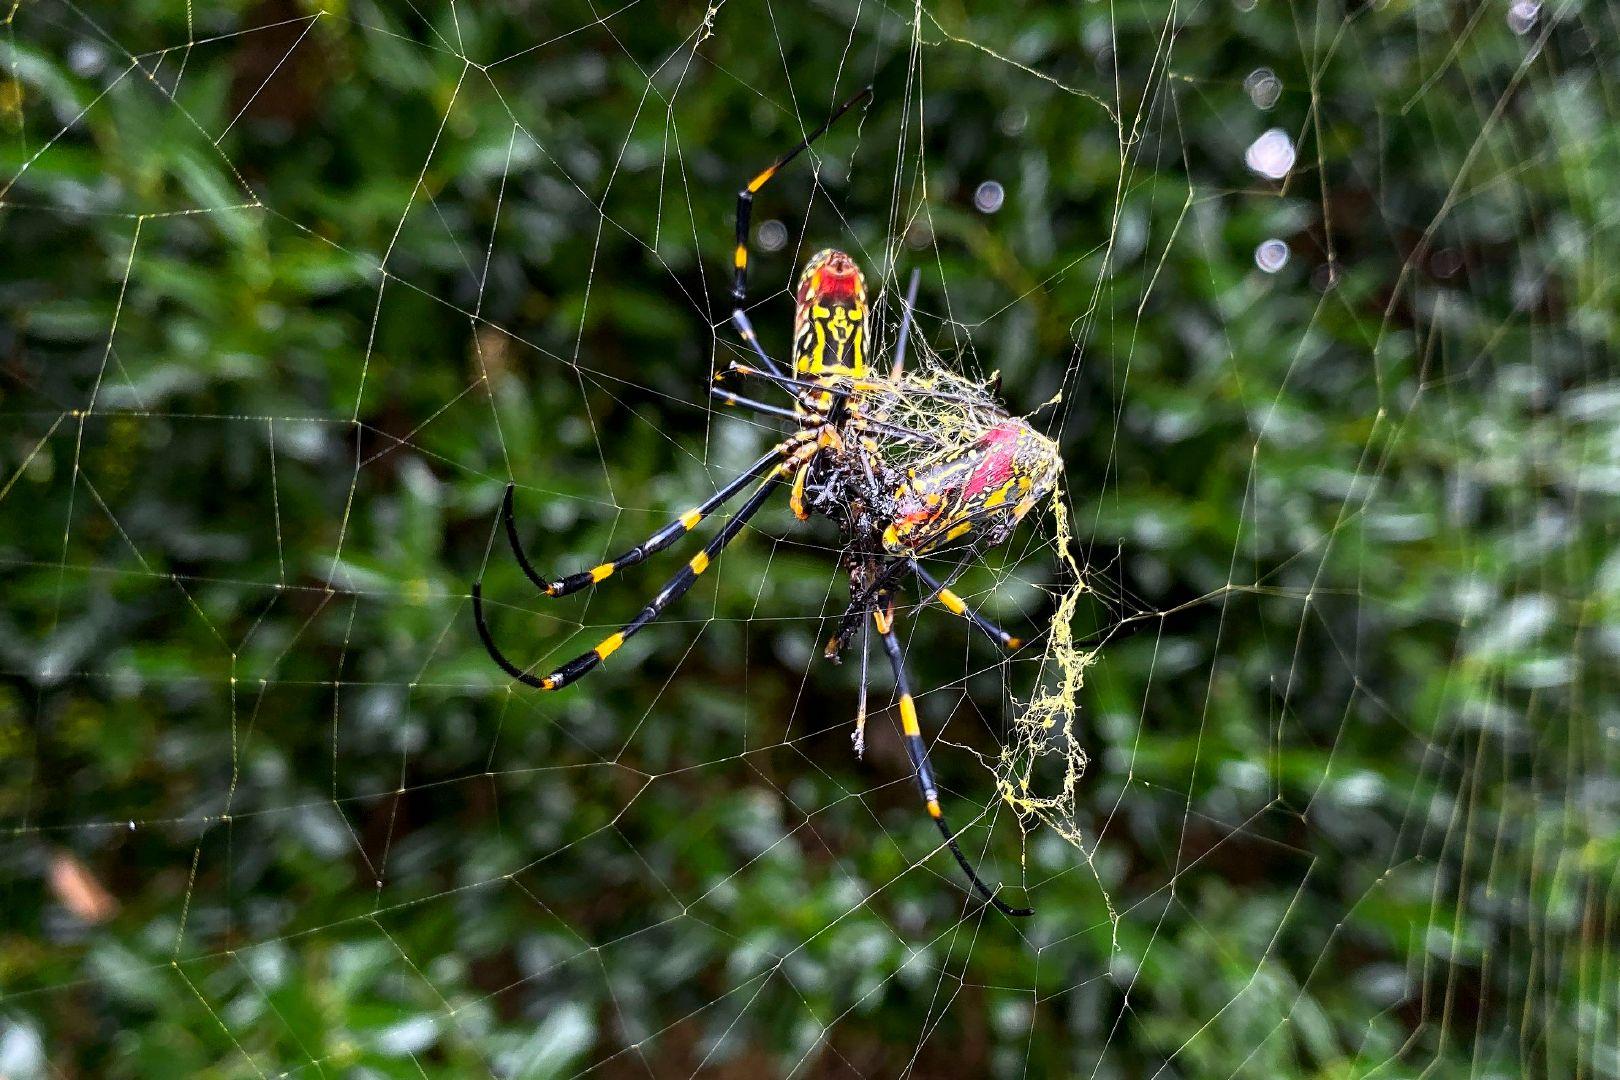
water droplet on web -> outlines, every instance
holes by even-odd
[[[1290,252],[1286,242],[1277,238],[1269,238],[1258,245],[1254,254],[1255,263],[1259,269],[1268,274],[1274,274],[1284,268],[1289,260]]]
[[[1256,69],[1245,78],[1244,86],[1253,104],[1259,108],[1268,110],[1274,106],[1279,98],[1284,85],[1271,69],[1262,67]]]
[[[74,73],[82,77],[92,75],[103,67],[105,56],[103,50],[93,43],[79,42],[70,47],[68,55],[69,66]]]
[[[1028,110],[1021,106],[1013,106],[1003,111],[1000,117],[999,124],[1001,131],[1008,135],[1017,135],[1022,133],[1027,127],[1029,116]]]
[[[1271,128],[1261,135],[1245,150],[1245,162],[1251,170],[1264,177],[1275,180],[1283,179],[1295,164],[1296,151],[1289,135],[1280,128]]]
[[[1510,28],[1515,34],[1522,36],[1529,33],[1535,27],[1541,8],[1540,0],[1516,0],[1510,6],[1507,13],[1507,21]]]
[[[758,244],[761,250],[767,253],[779,251],[788,243],[788,232],[786,227],[780,220],[772,219],[761,224],[758,231]]]
[[[992,180],[986,180],[979,185],[974,194],[973,201],[976,208],[983,213],[989,214],[997,212],[1003,204],[1005,197],[1004,187],[999,182]]]

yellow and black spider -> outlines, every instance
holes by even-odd
[[[513,515],[513,486],[507,486],[501,511],[508,540],[520,568],[546,596],[563,596],[597,583],[675,543],[721,506],[753,484],[745,503],[633,619],[592,649],[542,677],[511,662],[494,643],[483,613],[480,581],[471,590],[476,628],[490,656],[512,679],[541,690],[561,690],[599,665],[685,593],[784,480],[791,478],[790,506],[801,521],[818,512],[838,523],[845,543],[842,564],[851,576],[851,603],[825,651],[834,659],[869,614],[892,666],[903,734],[928,813],[974,888],[1003,914],[1023,917],[1033,911],[1006,905],[974,870],[944,817],[895,630],[894,586],[908,575],[950,611],[965,618],[1002,646],[1015,649],[1022,643],[978,614],[919,564],[919,557],[953,550],[966,557],[1009,539],[1019,521],[1054,490],[1062,467],[1057,445],[998,404],[989,387],[938,371],[908,372],[904,355],[918,280],[912,276],[889,375],[875,377],[868,362],[869,310],[862,272],[846,253],[829,249],[812,256],[798,281],[791,375],[765,353],[744,310],[750,215],[754,196],[778,171],[810,146],[840,116],[870,96],[870,86],[838,108],[822,126],[750,181],[738,194],[732,322],[759,365],[731,364],[716,375],[710,394],[728,404],[793,422],[797,429],[719,491],[611,561],[551,581],[542,576],[525,555]],[[719,384],[728,376],[755,376],[792,394],[791,410],[740,396]],[[854,733],[858,753],[864,744],[864,705]]]

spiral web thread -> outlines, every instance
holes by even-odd
[[[631,2],[494,52],[468,4],[193,10],[0,0],[4,571],[0,729],[7,905],[29,924],[6,939],[0,1058],[7,1080],[108,1068],[113,1042],[173,1069],[314,1077],[348,1069],[540,1076],[709,1071],[926,1075],[966,1061],[1003,1076],[1620,1076],[1620,878],[1616,878],[1616,430],[1618,12],[1613,4],[1436,5],[1062,5],[1055,24],[920,4],[812,5],[831,60],[794,70],[801,39],[764,4],[717,3],[677,26],[652,62],[628,32],[651,8]],[[907,649],[962,677],[919,695],[964,845],[991,878],[1027,887],[1038,916],[1008,927],[967,896],[921,814],[904,757],[852,765],[853,664],[829,676],[814,647],[843,605],[826,538],[763,520],[676,610],[570,696],[527,695],[487,664],[471,634],[466,582],[485,573],[504,637],[538,662],[589,647],[659,580],[660,566],[561,608],[526,594],[492,524],[504,485],[518,483],[524,527],[570,570],[646,534],[781,434],[710,408],[701,361],[671,372],[668,342],[700,337],[714,368],[746,356],[725,325],[730,187],[779,147],[746,145],[711,178],[687,137],[739,51],[784,63],[743,88],[744,103],[796,136],[867,79],[899,84],[870,114],[848,120],[761,198],[760,302],[781,317],[790,264],[828,240],[856,248],[890,332],[908,262],[927,269],[908,422],[967,438],[990,417],[979,350],[1024,355],[1007,398],[1053,401],[1046,429],[1093,458],[1007,546],[964,571],[969,601],[1048,627],[1037,648],[994,659],[928,611],[908,621]],[[398,167],[376,202],[307,200],[243,167],[250,134],[285,153],[354,151],[356,171]],[[1075,184],[1101,204],[1091,248],[1061,252],[1013,211]],[[1020,103],[974,130],[933,125],[946,70],[1017,92]],[[947,176],[950,147],[990,138],[1005,161],[1044,123],[1050,156],[998,177]],[[616,106],[609,138],[586,137],[549,110],[559,84]],[[567,308],[523,278],[580,235]],[[859,216],[844,192],[893,156],[888,205]],[[419,304],[406,326],[456,329],[455,347],[415,356],[395,312]],[[396,146],[367,99],[411,98],[418,121]],[[651,173],[657,210],[644,230],[616,192]],[[637,305],[610,286],[641,271],[673,305]],[[1231,485],[1188,500],[1185,457]],[[214,467],[142,501],[191,452]],[[246,526],[214,518],[215,498],[253,496]],[[330,33],[353,71],[306,63]],[[195,299],[211,279],[243,284],[229,304]],[[637,339],[635,364],[599,362],[606,344]],[[626,477],[635,456],[660,458],[657,481]],[[704,425],[700,441],[671,435],[668,415]],[[1177,558],[1189,592],[1158,596]],[[332,107],[342,131],[299,128]]]

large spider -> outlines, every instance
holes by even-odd
[[[863,275],[849,255],[829,248],[812,256],[798,281],[791,375],[765,353],[744,310],[750,215],[754,196],[779,170],[807,149],[840,116],[870,96],[870,86],[839,107],[821,127],[750,180],[738,194],[732,322],[758,365],[731,364],[717,374],[710,394],[728,404],[789,421],[798,427],[735,479],[628,551],[595,567],[548,581],[524,554],[513,515],[513,486],[506,487],[501,512],[510,546],[521,569],[546,596],[571,595],[674,544],[718,508],[752,485],[751,495],[709,542],[635,617],[592,649],[542,677],[510,661],[496,645],[485,620],[479,581],[470,590],[477,630],[492,659],[513,679],[540,690],[559,690],[593,670],[683,595],[772,495],[778,483],[791,478],[790,506],[801,521],[818,512],[836,522],[846,543],[841,563],[851,577],[851,603],[825,651],[834,660],[869,614],[892,667],[903,735],[927,811],[974,888],[1003,914],[1026,917],[1033,910],[1008,906],[975,872],[945,820],[895,629],[895,586],[909,575],[948,610],[969,620],[999,645],[1017,649],[1021,642],[977,613],[919,563],[920,556],[956,551],[964,559],[1008,539],[1021,519],[1054,490],[1062,465],[1056,445],[995,402],[989,387],[939,372],[907,372],[904,358],[918,278],[912,276],[889,375],[874,377],[867,356],[869,311]],[[792,395],[791,409],[740,396],[721,385],[727,375],[759,378]],[[864,747],[864,685],[855,738],[857,753]]]

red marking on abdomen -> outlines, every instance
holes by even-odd
[[[846,273],[837,273],[825,267],[819,275],[819,297],[824,300],[851,300],[855,298],[859,287],[859,273],[852,268]]]
[[[984,450],[984,457],[970,475],[964,487],[964,496],[970,500],[988,489],[999,487],[1013,475],[1014,453],[1020,434],[1020,426],[1012,421],[988,430],[978,441],[975,448]]]
[[[860,275],[852,263],[848,272],[838,272],[827,266],[815,271],[805,283],[797,301],[802,305],[815,301],[823,304],[856,301],[860,288]]]

